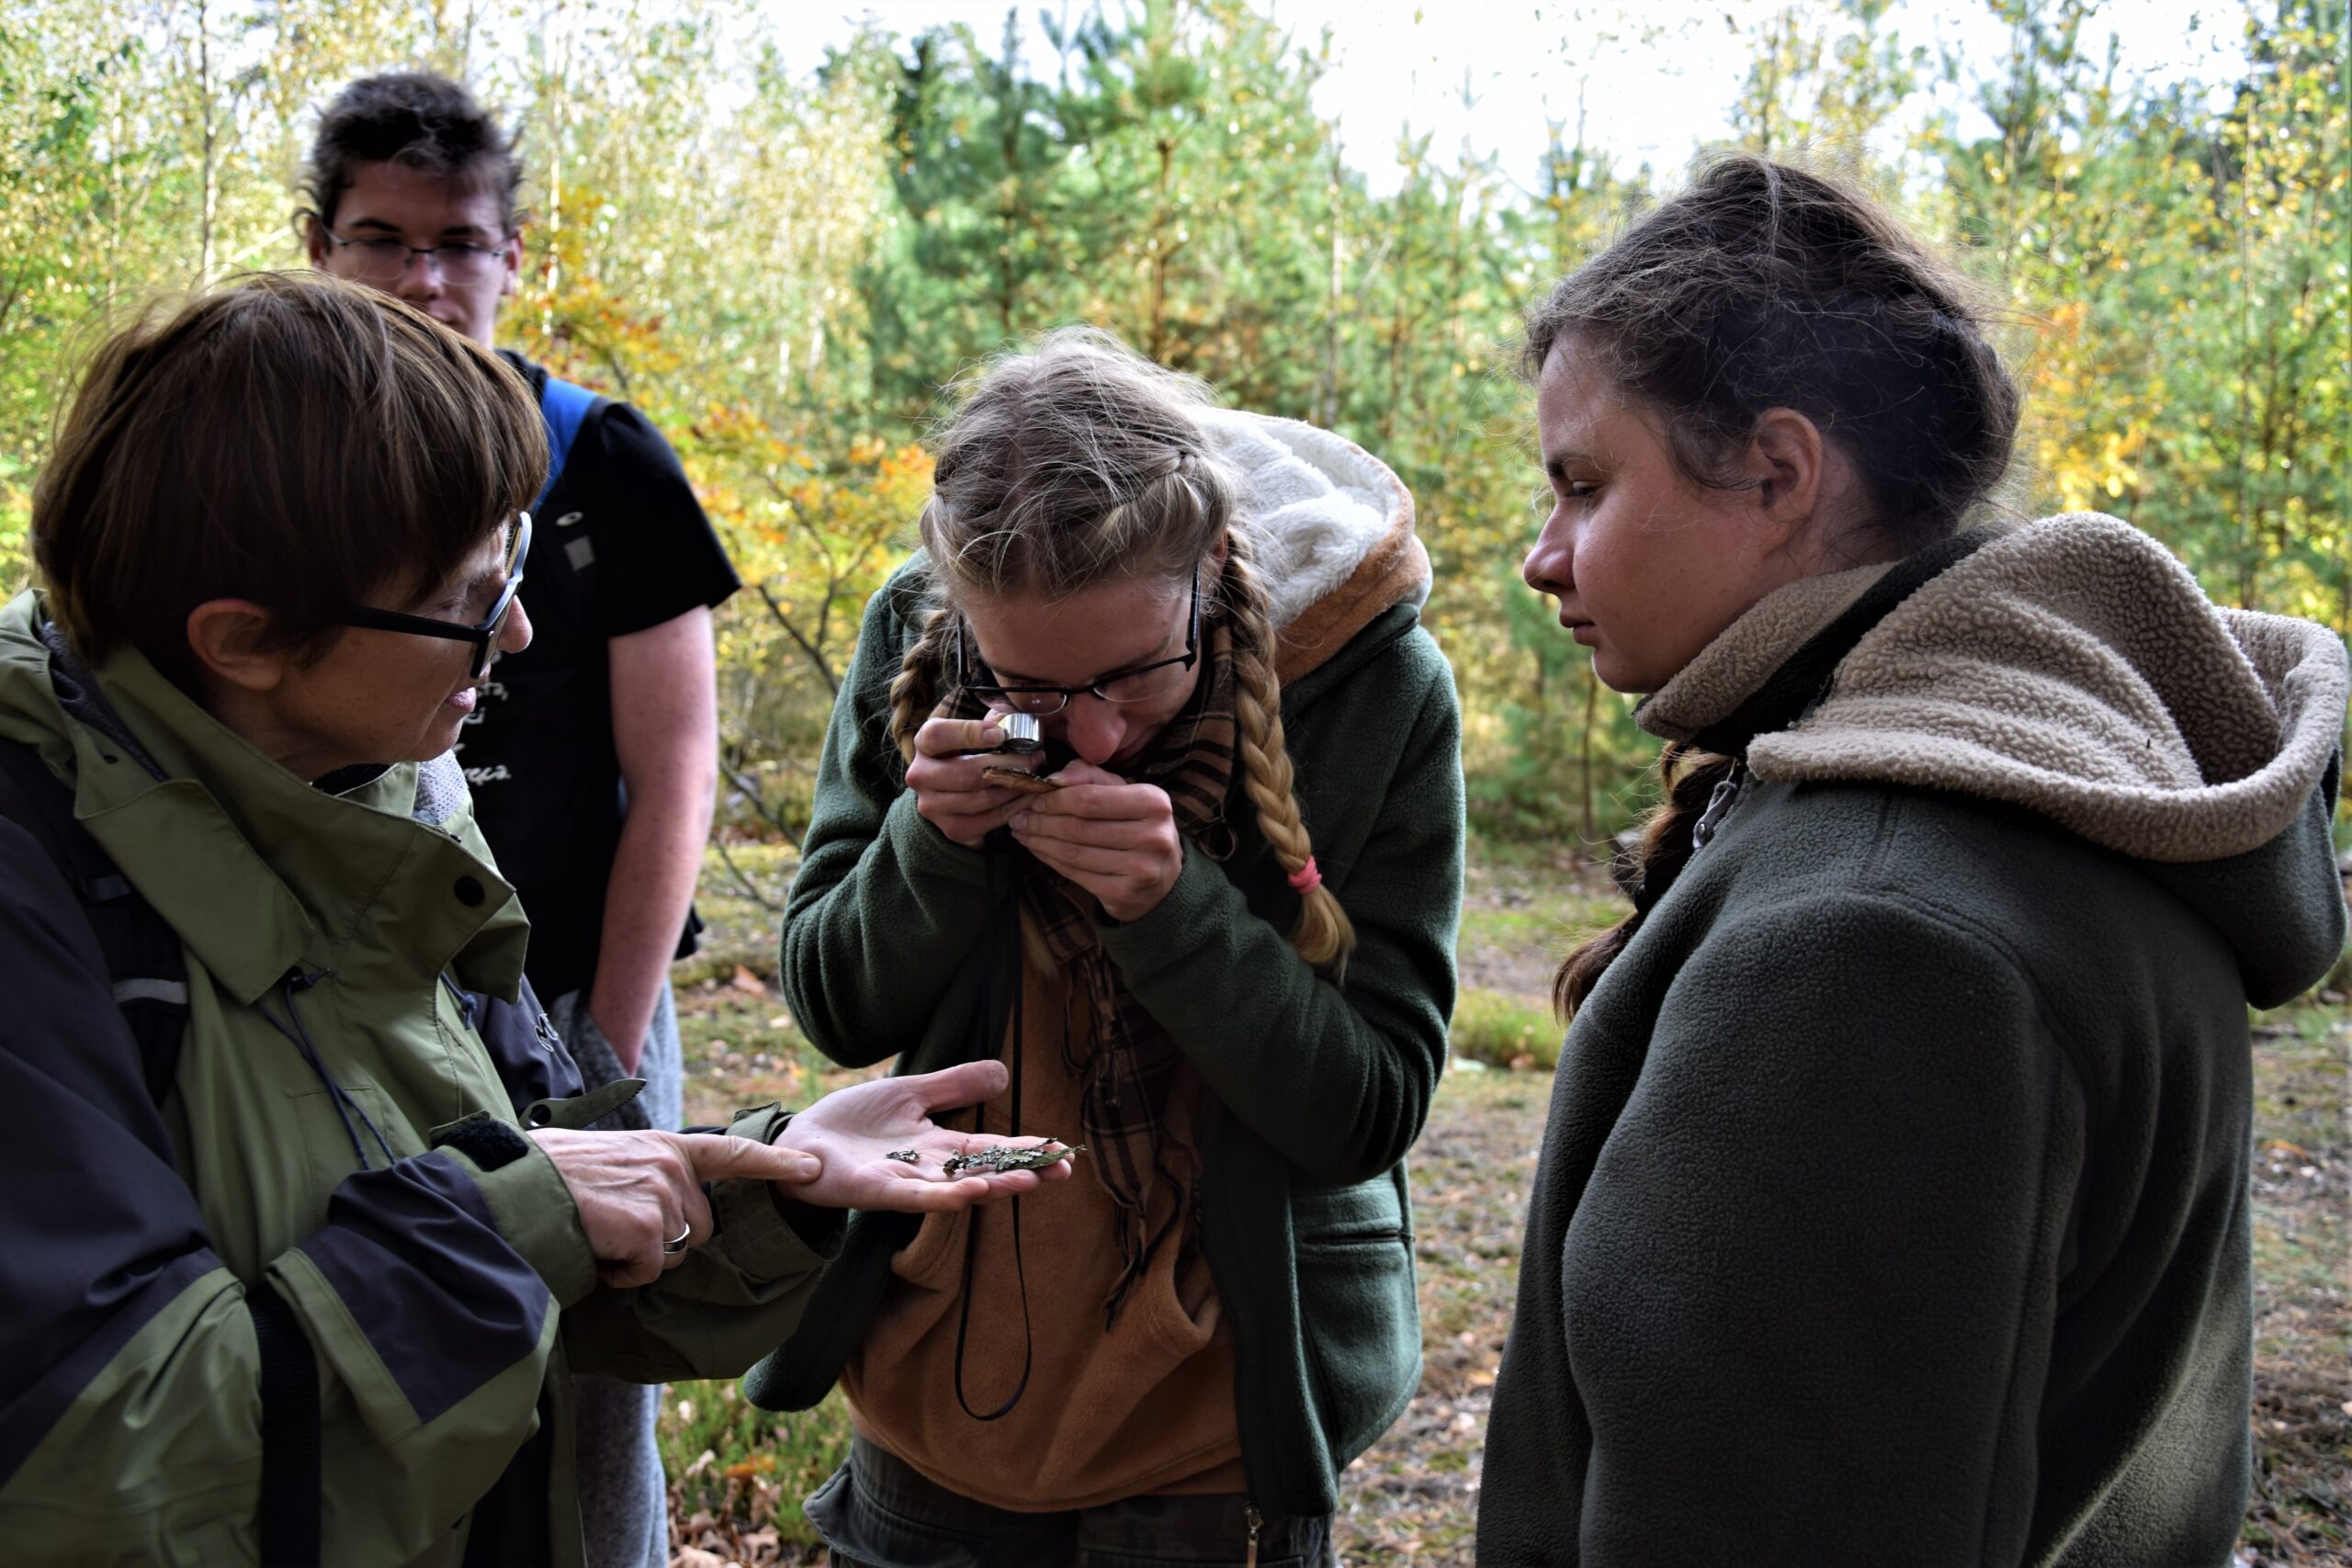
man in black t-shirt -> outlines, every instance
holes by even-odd
[[[681,841],[691,825],[693,843],[662,841],[678,859],[689,897],[707,828],[717,752],[709,613],[739,582],[666,440],[631,406],[597,400],[535,514],[537,531],[526,591],[536,630],[529,649],[498,660],[458,750],[485,833],[520,891],[532,922],[529,970],[535,988],[554,998],[586,994],[588,1017],[616,1043],[644,1009],[619,988],[594,986],[609,969],[598,960],[638,939],[628,912],[608,907],[614,895],[644,898],[646,890],[625,860],[629,825],[650,819],[639,807],[691,789],[701,808],[693,822],[670,824]],[[690,943],[673,898],[642,933],[648,971]],[[540,394],[548,374],[509,350],[501,354]],[[663,774],[695,762],[682,781]]]
[[[636,1124],[674,1129],[682,1121],[680,1050],[666,974],[670,960],[691,944],[691,902],[710,820],[718,764],[712,609],[740,584],[673,451],[649,421],[624,402],[548,400],[547,372],[506,353],[570,444],[537,506],[525,595],[536,633],[527,650],[498,659],[458,749],[482,830],[532,922],[526,973],[590,1079],[643,1076],[648,1088],[628,1112]],[[461,85],[435,75],[405,72],[351,83],[322,114],[306,172],[305,243],[313,266],[383,289],[490,347],[500,307],[519,281],[514,142]],[[580,1378],[579,1465],[589,1561],[596,1568],[663,1568],[669,1559],[663,1478],[652,1438],[660,1390]]]

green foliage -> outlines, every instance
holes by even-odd
[[[1454,1055],[1492,1067],[1550,1070],[1556,1065],[1565,1029],[1549,1012],[1521,998],[1489,990],[1467,987],[1459,995],[1450,1030],[1449,1047]]]
[[[852,1435],[847,1408],[837,1392],[811,1410],[781,1415],[752,1405],[733,1381],[705,1381],[671,1384],[656,1438],[665,1473],[673,1478],[673,1519],[693,1539],[692,1521],[700,1515],[775,1531],[781,1545],[814,1547],[821,1544],[800,1503],[831,1475],[847,1451]]]
[[[1295,39],[1248,0],[1112,0],[1047,19],[1045,50],[1023,53],[1021,28],[864,32],[810,73],[779,10],[743,0],[572,0],[513,27],[432,0],[15,0],[0,9],[0,588],[19,581],[28,488],[77,358],[96,331],[154,295],[243,266],[296,264],[291,182],[316,106],[352,73],[413,61],[464,73],[526,128],[527,276],[503,328],[514,345],[649,411],[678,445],[749,585],[720,617],[729,826],[789,838],[805,825],[808,771],[866,599],[910,544],[929,475],[920,441],[956,376],[1038,329],[1089,320],[1211,381],[1232,403],[1329,425],[1383,457],[1410,486],[1437,575],[1426,618],[1453,660],[1466,706],[1465,764],[1481,830],[1604,849],[1639,810],[1652,745],[1515,576],[1539,517],[1526,393],[1510,360],[1520,310],[1603,242],[1654,185],[1555,127],[1532,190],[1480,159],[1435,155],[1426,136],[1346,150],[1311,100],[1329,41]],[[1960,60],[1899,36],[1888,0],[1798,0],[1731,13],[1754,62],[1732,117],[1746,145],[1838,161],[1949,244],[2007,318],[2031,413],[2012,503],[2025,512],[2098,505],[2171,544],[2220,599],[2352,626],[2352,535],[2346,527],[2347,367],[2346,0],[2251,0],[2199,12],[2199,26],[2243,29],[2243,80],[2148,86],[2086,47],[2095,0],[1986,0],[2010,40],[2000,58]],[[1911,112],[1932,87],[1981,111],[1989,135]],[[1365,158],[1394,159],[1396,190],[1373,195]]]
[[[2285,0],[2243,13],[2249,66],[2217,115],[2196,85],[2132,94],[2079,44],[2085,0],[2003,1],[2018,44],[2007,71],[1984,84],[1978,97],[1997,135],[1942,149],[1954,221],[1984,280],[2040,329],[2026,362],[2032,410],[2027,470],[2037,504],[2111,510],[2173,546],[2222,603],[2299,614],[2352,631],[2352,536],[2346,534],[2347,372],[2352,348],[2345,235],[2351,231],[2343,0]]]

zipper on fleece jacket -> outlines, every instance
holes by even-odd
[[[1747,764],[1744,759],[1736,762],[1730,773],[1715,784],[1706,805],[1692,829],[1691,840],[1693,855],[1704,849],[1717,834],[1723,822],[1736,805],[1747,773]]]

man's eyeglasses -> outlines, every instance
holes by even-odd
[[[345,237],[320,224],[320,231],[333,248],[352,257],[357,277],[377,286],[395,282],[406,272],[411,255],[423,255],[448,282],[468,283],[481,281],[503,267],[506,241],[489,245],[468,243],[452,243],[416,248],[396,239],[379,236]]]
[[[1182,684],[1184,674],[1197,662],[1202,616],[1197,565],[1193,572],[1186,649],[1182,654],[1107,674],[1087,686],[1070,687],[1023,684],[1009,685],[973,681],[966,649],[964,623],[959,615],[956,627],[956,660],[959,686],[984,704],[1034,716],[1046,716],[1061,711],[1071,698],[1084,693],[1112,704],[1136,704],[1169,696]]]
[[[514,607],[524,579],[523,563],[527,555],[532,531],[530,513],[518,511],[511,528],[503,562],[504,584],[487,618],[478,625],[467,625],[364,605],[350,607],[333,618],[337,625],[403,633],[472,643],[477,647],[469,678],[479,679],[485,674],[504,622]]]

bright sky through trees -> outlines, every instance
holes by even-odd
[[[2311,616],[2352,632],[2351,117],[2342,88],[2348,0],[4,0],[0,39],[0,589],[21,581],[31,494],[61,395],[102,324],[195,280],[298,262],[291,178],[320,107],[353,74],[419,62],[466,77],[524,130],[526,276],[503,327],[511,344],[644,409],[675,443],[747,581],[719,622],[730,812],[797,838],[823,726],[867,595],[910,547],[931,473],[922,434],[958,370],[1051,325],[1090,321],[1212,382],[1229,403],[1327,425],[1382,456],[1410,486],[1438,579],[1427,613],[1464,692],[1466,768],[1481,830],[1603,843],[1637,807],[1649,743],[1517,577],[1541,491],[1511,355],[1522,309],[1716,142],[1829,164],[1869,183],[1974,278],[2029,400],[2007,510],[2105,509],[2163,539],[2222,602]]]
[[[1563,123],[1572,141],[1581,108],[1587,142],[1630,175],[1645,163],[1658,173],[1677,173],[1700,146],[1734,138],[1733,108],[1755,58],[1751,27],[1776,7],[1750,0],[1252,0],[1253,6],[1310,51],[1329,28],[1330,67],[1311,94],[1317,111],[1340,124],[1347,161],[1363,172],[1374,194],[1392,195],[1408,178],[1396,144],[1408,129],[1440,158],[1496,156],[1500,175],[1526,188],[1536,184],[1550,122]],[[2186,78],[2218,84],[2234,79],[2245,59],[2240,11],[2213,0],[2123,0],[2086,24],[2084,52],[2101,59],[2114,39],[2120,75],[2160,86]],[[864,21],[908,36],[932,27],[967,25],[991,50],[1001,42],[1008,13],[1015,17],[1027,69],[1050,80],[1057,60],[1043,18],[1073,24],[1094,6],[1080,0],[801,0],[831,19],[805,35],[813,52],[847,45]],[[1946,51],[1981,65],[2010,49],[2009,28],[1980,0],[1894,0],[1880,26],[1928,51],[1931,64]],[[1914,98],[1872,152],[1888,157],[1931,116],[1950,113],[1966,139],[1991,133],[1962,85],[1937,80]],[[1823,2],[1824,18],[1844,7]]]

